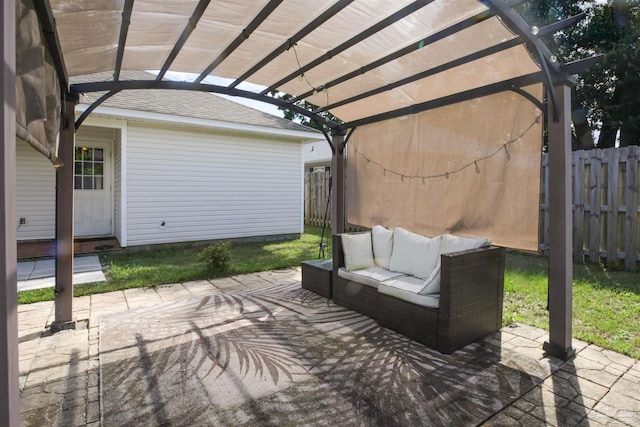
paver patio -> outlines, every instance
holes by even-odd
[[[295,285],[301,282],[300,269],[250,274],[228,278],[122,291],[76,298],[73,304],[79,327],[51,335],[47,327],[53,319],[54,302],[46,302],[19,306],[20,397],[22,426],[48,426],[113,425],[108,418],[101,417],[101,399],[105,391],[100,389],[100,321],[102,317],[169,303],[179,308],[181,302],[223,293],[244,292],[276,285]],[[486,342],[499,348],[503,357],[518,361],[525,357],[546,368],[538,383],[527,388],[508,405],[482,421],[486,425],[520,425],[524,426],[547,425],[612,425],[631,426],[640,425],[640,363],[628,357],[579,341],[574,341],[578,357],[567,362],[543,357],[542,344],[548,335],[546,331],[524,325],[515,325],[487,338]],[[159,425],[155,419],[149,419],[146,425]],[[171,420],[169,425],[179,425],[180,420]]]

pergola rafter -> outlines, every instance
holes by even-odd
[[[134,0],[125,0],[124,8],[122,15],[122,23],[121,23],[118,47],[114,69],[114,79],[115,81],[119,80],[122,65],[128,32],[131,20],[131,16]]]
[[[433,43],[443,39],[467,28],[469,28],[494,15],[483,12],[455,24],[427,37],[419,42],[410,45],[391,53],[375,61],[364,66],[359,69],[346,74],[322,85],[322,90],[326,90],[330,88],[346,82],[365,73],[411,53]],[[312,89],[293,98],[289,103],[293,103],[297,101],[313,95],[316,90]]]
[[[206,67],[194,81],[194,83],[198,83],[205,79],[219,65],[240,46],[243,42],[247,40],[251,35],[268,16],[281,4],[283,0],[270,0],[268,4],[258,13],[256,15],[247,27],[243,29],[239,35],[234,39],[232,43],[228,46]]]
[[[200,0],[187,24],[179,38],[176,42],[157,76],[157,80],[161,80],[164,76],[177,56],[191,34],[202,17],[211,0]]]
[[[263,96],[278,88],[291,80],[320,65],[372,35],[395,23],[404,17],[433,2],[435,0],[422,0],[414,3],[410,4],[397,12],[387,17],[326,53],[322,56],[312,61],[294,72],[274,83],[269,87],[261,92]]]
[[[290,37],[287,41],[283,43],[247,71],[237,78],[229,87],[233,88],[245,81],[251,76],[268,64],[275,58],[295,45],[295,44],[332,17],[338,13],[355,0],[338,0],[338,1],[314,19],[307,25],[295,34]]]

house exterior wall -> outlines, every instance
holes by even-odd
[[[17,241],[54,239],[55,235],[55,193],[56,173],[50,161],[24,141],[16,140],[16,213],[17,220],[22,217],[27,218],[27,224],[23,225],[17,224]]]
[[[299,140],[267,139],[247,134],[221,133],[208,130],[181,129],[129,122],[127,129],[126,195],[127,215],[127,246],[134,246],[178,242],[292,234],[302,233],[302,145]]]

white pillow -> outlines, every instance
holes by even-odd
[[[390,270],[400,272],[418,277],[423,279],[427,279],[435,268],[439,257],[440,241],[440,236],[433,238],[429,238],[413,233],[401,228],[395,227],[393,237],[393,251],[390,262]]]
[[[342,234],[341,236],[345,262],[345,270],[350,271],[364,269],[376,266],[375,265],[373,255],[371,239],[371,232],[364,232],[366,233],[350,234]]]
[[[377,265],[386,269],[389,269],[393,246],[393,230],[389,230],[383,226],[377,225],[371,230],[374,261]]]
[[[431,274],[424,283],[424,287],[418,293],[423,295],[430,294],[436,294],[440,292],[441,272],[441,266],[440,257],[438,257],[438,261],[435,268]]]
[[[478,238],[459,236],[448,234],[443,234],[439,253],[444,254],[485,247],[490,245],[490,240],[485,238]]]
[[[440,250],[440,254],[444,254],[485,247],[490,245],[490,239],[474,238],[445,234],[441,236]],[[425,282],[423,288],[418,294],[434,294],[440,292],[441,272],[441,259],[439,255],[436,267]]]

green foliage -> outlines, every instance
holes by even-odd
[[[604,3],[593,0],[539,0],[521,5],[518,10],[529,24],[541,27],[584,11],[588,16],[579,23],[554,35],[548,36],[544,40],[565,63],[592,56],[599,53],[605,55],[604,60],[577,77],[577,84],[573,92],[575,144],[576,150],[593,148],[596,141],[599,148],[613,147],[619,130],[621,146],[640,144],[640,48],[640,3],[635,0],[610,0]],[[595,141],[590,133],[594,130],[600,131],[599,140]]]
[[[278,107],[279,110],[283,111],[285,119],[298,122],[303,125],[319,130],[323,130],[323,126],[319,123],[310,119],[309,117],[290,109]],[[308,111],[316,111],[319,107],[305,100],[298,100],[293,102],[293,104]],[[325,120],[339,124],[343,123],[339,118],[326,111],[316,113]],[[277,93],[273,90],[272,95],[280,99],[287,101],[291,101],[294,97],[292,95],[284,93]]]
[[[228,272],[230,268],[230,264],[232,256],[230,250],[230,242],[220,242],[207,247],[198,254],[198,259],[206,265],[209,272],[215,275],[221,275]]]

